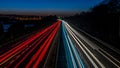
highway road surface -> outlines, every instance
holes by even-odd
[[[24,36],[23,40],[19,41],[16,43],[12,45],[8,45],[7,47],[0,48],[0,68],[120,68],[120,52],[117,48],[117,50],[111,46],[103,44],[100,44],[103,42],[96,40],[95,41],[92,37],[85,33],[81,31],[79,31],[74,28],[67,22],[63,20],[58,20],[58,21],[54,23],[50,26],[43,29],[37,32],[32,34],[25,38]]]
[[[73,61],[71,60],[73,65],[71,68],[74,68],[72,67],[76,68],[77,65],[77,68],[85,68],[83,67],[88,68],[120,68],[120,56],[119,52],[114,52],[117,51],[111,48],[103,46],[105,45],[99,45],[101,44],[94,42],[96,41],[91,40],[81,33],[76,31],[75,29],[70,26],[67,22],[63,21],[62,21],[64,29],[66,29],[66,34],[65,33],[64,36],[66,35],[67,39],[68,37],[68,45],[71,46],[71,51],[69,48],[69,52],[72,51],[71,54],[74,53],[74,56],[72,57],[71,55],[71,59],[73,58]],[[73,46],[74,44],[74,48]],[[78,56],[77,54],[78,52]],[[77,59],[76,57],[77,55]],[[78,60],[79,58],[79,62]],[[66,41],[67,43],[67,40]]]
[[[42,30],[26,40],[22,42],[16,46],[15,46],[11,49],[0,55],[0,67],[13,68],[36,68],[41,66],[43,66],[39,64],[42,63],[43,63],[44,60],[43,59],[45,58],[46,54],[49,49],[49,47],[50,47],[55,35],[56,35],[56,34],[60,27],[61,21],[59,21],[46,28]]]

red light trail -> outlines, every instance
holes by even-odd
[[[6,67],[10,67],[11,65],[11,64],[15,63],[18,59],[22,57],[21,61],[20,59],[19,61],[15,66],[15,68],[17,68],[26,58],[27,60],[27,58],[31,53],[33,51],[38,47],[40,47],[38,51],[36,52],[31,59],[33,59],[34,56],[35,60],[36,58],[40,59],[36,61],[34,66],[38,66],[38,65],[46,53],[51,44],[54,37],[56,33],[60,27],[60,22],[62,21],[59,21],[55,23],[48,27],[43,30],[42,30],[33,36],[29,38],[25,41],[21,43],[15,47],[6,52],[0,56],[0,66]],[[27,64],[29,68],[29,64],[31,64],[32,60],[29,60],[31,61]]]

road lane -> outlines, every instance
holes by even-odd
[[[74,67],[74,68],[84,68],[84,64],[81,59],[80,56],[78,53],[73,43],[72,42],[65,28],[64,22],[62,22],[62,27],[63,27],[63,35],[62,36],[63,36],[63,39],[66,39],[63,41],[64,42],[64,45],[65,47],[64,47],[67,52],[66,52],[66,58],[68,62],[67,63],[68,63],[68,68],[70,68],[70,67],[73,68]],[[70,58],[68,58],[68,56],[71,56],[71,59]],[[70,53],[70,54],[67,54],[67,53]],[[72,64],[73,66],[71,66]],[[68,47],[68,50],[67,47]],[[67,43],[65,44],[65,43]],[[70,63],[70,62],[72,62]],[[70,61],[71,60],[71,61]]]
[[[59,47],[60,45],[60,37],[61,27],[60,27],[52,43],[47,56],[46,55],[47,58],[45,60],[45,64],[44,62],[43,68],[55,68],[57,64],[56,60],[57,61]]]
[[[68,22],[62,21],[66,23],[65,24],[67,30],[70,35],[71,37],[72,35],[72,37],[77,44],[79,45],[82,50],[86,55],[89,59],[89,60],[93,65],[95,68],[100,66],[100,67],[104,68],[107,67],[107,68],[111,67],[115,67],[119,68],[120,66],[119,60],[118,60],[107,52],[107,51],[104,50],[98,46],[96,45],[98,44],[93,43],[95,42],[88,39],[86,38],[88,37],[85,37],[79,33],[67,23]],[[104,59],[105,59],[105,61],[101,60]],[[87,51],[86,53],[84,52]],[[88,53],[88,57],[87,55]],[[91,56],[89,56],[90,54]],[[89,58],[91,57],[91,59]],[[107,63],[109,64],[106,64]]]
[[[62,26],[61,24],[60,33],[60,43],[57,51],[58,51],[56,59],[56,63],[55,68],[67,68],[68,66],[67,67],[67,62],[65,53],[65,49],[63,43],[64,39],[63,41],[62,32],[63,34],[62,30]]]
[[[27,53],[23,55],[26,55],[20,58],[23,58],[14,66],[17,68],[19,67],[17,66],[21,66],[19,65],[24,63],[25,61],[26,63],[25,59],[28,59],[28,55],[29,57],[31,53],[33,53],[36,48],[39,47],[39,44],[42,43],[43,40],[50,34],[51,30],[50,29],[48,33],[48,31],[44,33],[44,34],[40,36],[41,37],[36,40],[34,40],[36,41],[31,44],[30,45],[29,47],[32,47],[28,49],[30,50],[26,50],[30,52],[25,52]],[[23,66],[22,64],[21,67],[22,66]],[[35,46],[34,47],[34,45],[35,45]],[[23,63],[23,61],[24,61],[24,62]],[[15,63],[14,62],[14,64],[15,64]]]
[[[23,48],[27,47],[28,44],[30,44],[30,42],[32,42],[35,39],[40,36],[39,35],[36,35],[22,43],[9,51],[0,56],[1,59],[0,59],[0,66],[1,64],[5,63],[5,61],[4,60],[7,59],[9,57],[11,58],[11,56],[13,57],[12,55],[14,55],[15,57],[17,51],[17,53],[20,53],[22,51]],[[48,29],[44,30],[43,34]],[[42,33],[41,32],[39,33],[41,35]],[[2,62],[3,60],[4,62]],[[14,54],[15,53],[15,55]],[[7,62],[7,61],[6,62]]]
[[[94,57],[94,61],[95,59],[97,63],[103,68],[105,68],[105,67],[98,59],[87,47],[83,44],[84,43],[80,41],[72,31],[71,32],[70,34],[72,35],[73,33],[74,39],[75,37],[77,41],[78,39],[78,45],[82,47],[80,48],[84,48],[92,57],[93,59]],[[94,67],[98,67],[93,60],[90,60],[94,65]],[[69,31],[70,31],[70,30],[69,29]]]
[[[58,20],[57,22],[48,27],[33,35],[27,39],[22,40],[9,50],[4,53],[0,55],[0,67],[13,68],[120,68],[120,60],[115,57],[109,52],[108,51],[112,49],[103,48],[101,47],[102,45],[92,40],[88,37],[83,34],[82,34],[69,25],[67,22],[63,21],[64,20]],[[117,55],[118,57],[120,56],[118,55]],[[61,22],[61,21],[62,21],[62,25]]]
[[[47,38],[49,39],[46,39],[45,43],[42,45],[46,46],[39,57],[38,56],[38,60],[36,61],[34,66],[32,67],[37,68],[39,64],[45,55],[52,42],[52,41],[55,36],[57,32],[60,27],[61,22],[59,22],[57,26],[54,30],[53,33],[51,33],[49,37]]]
[[[35,63],[35,67],[37,67],[40,61],[44,57],[44,53],[45,55],[54,37],[60,26],[60,22],[62,22],[58,20],[57,22],[47,28],[46,28],[43,30],[39,32],[30,38],[29,38],[25,41],[21,43],[15,47],[5,53],[1,55],[0,56],[0,67],[12,67],[10,66],[14,67],[15,65],[15,68],[18,68],[21,63],[25,63],[23,61],[27,59],[29,56],[28,56],[31,52],[35,51],[36,47],[38,47],[39,45],[39,47],[43,46],[40,44],[44,44],[43,45],[48,47],[44,47],[44,49],[42,49],[42,51],[41,55],[37,58],[40,59],[35,62],[33,63]],[[42,42],[45,41],[45,43]],[[19,61],[18,63],[16,62]],[[47,38],[48,36],[48,40]]]

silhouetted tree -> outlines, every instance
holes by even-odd
[[[113,45],[117,45],[119,43],[118,39],[119,41],[119,36],[118,34],[120,33],[118,32],[119,30],[118,31],[119,27],[120,20],[119,22],[120,16],[120,0],[104,0],[104,1],[92,8],[91,11],[85,12],[83,12],[79,14],[69,17],[66,17],[65,20],[66,20],[73,24],[77,26],[81,29],[94,36],[100,39]],[[117,47],[119,47],[118,45]]]

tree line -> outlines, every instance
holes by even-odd
[[[119,31],[120,27],[119,29],[120,21],[120,0],[105,0],[99,4],[95,6],[91,9],[89,11],[85,11],[77,14],[73,16],[63,18],[70,23],[71,23],[75,25],[86,32],[108,43],[115,46],[115,47],[119,47],[120,49],[120,46],[118,46],[119,42],[120,33],[119,35],[120,29]]]

